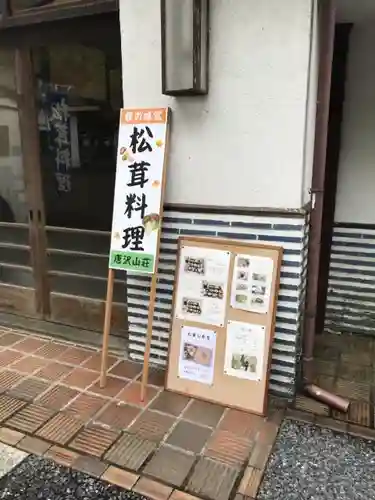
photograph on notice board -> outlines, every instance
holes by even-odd
[[[207,281],[202,281],[202,286],[201,293],[203,297],[212,298],[214,298],[222,300],[224,296],[224,285],[221,283],[211,283]]]
[[[250,257],[240,256],[239,255],[237,262],[237,267],[240,269],[248,269],[250,266]]]
[[[181,329],[181,341],[179,363],[178,372],[180,378],[186,379],[206,384],[212,384],[213,380],[216,343],[216,333],[211,330],[202,329],[194,327],[183,326]]]
[[[181,250],[179,274],[179,280],[176,299],[176,317],[181,320],[194,320],[202,323],[220,326],[224,326],[225,316],[226,295],[228,287],[230,256],[229,252],[195,247],[182,247]]]
[[[204,275],[205,273],[205,260],[202,258],[196,258],[187,256],[184,260],[184,272],[187,273],[192,273],[200,275]]]
[[[235,259],[235,263],[232,283],[231,298],[231,306],[234,308],[264,314],[268,314],[271,291],[273,271],[273,263],[272,259],[265,257],[237,255]]]
[[[200,300],[184,297],[182,300],[182,310],[184,313],[199,317],[202,313],[202,301]]]
[[[245,323],[241,322],[229,321],[227,327],[227,332],[225,354],[224,372],[226,375],[249,380],[259,381],[262,377],[264,360],[265,337],[265,327],[258,325]]]
[[[231,368],[234,370],[240,370],[245,372],[249,372],[254,374],[257,372],[257,368],[258,358],[255,356],[249,356],[244,354],[234,353],[233,352],[231,360]]]

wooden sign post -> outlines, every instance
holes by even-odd
[[[147,335],[145,348],[144,367],[141,389],[141,399],[143,400],[148,378],[148,367],[152,336],[152,327],[155,303],[161,227],[166,179],[166,162],[170,112],[168,108],[158,108],[154,109],[121,109],[115,189],[108,276],[102,351],[100,386],[104,387],[106,382],[108,350],[111,321],[115,270],[119,270],[152,275],[151,284]]]
[[[274,332],[282,248],[270,245],[252,244],[214,238],[180,237],[174,294],[172,325],[170,340],[166,389],[262,415],[266,413],[267,395],[272,344]]]

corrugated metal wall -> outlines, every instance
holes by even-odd
[[[301,317],[305,290],[307,239],[306,221],[304,217],[262,217],[174,212],[164,212],[156,308],[155,312],[151,356],[152,363],[166,364],[171,315],[172,297],[176,263],[177,243],[179,235],[209,236],[227,237],[233,239],[264,242],[283,246],[284,254],[282,266],[280,291],[278,301],[275,340],[272,353],[272,365],[270,391],[289,397],[294,395],[296,371],[299,355]],[[129,273],[127,281],[128,293],[129,354],[133,360],[142,360],[146,336],[150,278]]]
[[[375,335],[375,227],[343,224],[336,224],[334,228],[330,265],[328,294],[325,325],[327,330],[335,332],[346,332],[371,335]]]

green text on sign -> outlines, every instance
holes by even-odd
[[[115,269],[119,269],[131,271],[135,271],[148,273],[152,273],[154,269],[154,255],[150,254],[145,254],[141,253],[133,252],[112,251],[110,255],[110,268]]]

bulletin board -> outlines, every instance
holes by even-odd
[[[262,415],[267,412],[267,397],[272,346],[274,334],[279,280],[282,257],[282,247],[260,244],[249,244],[231,240],[215,238],[180,237],[174,291],[172,321],[166,382],[166,389],[186,395]]]

